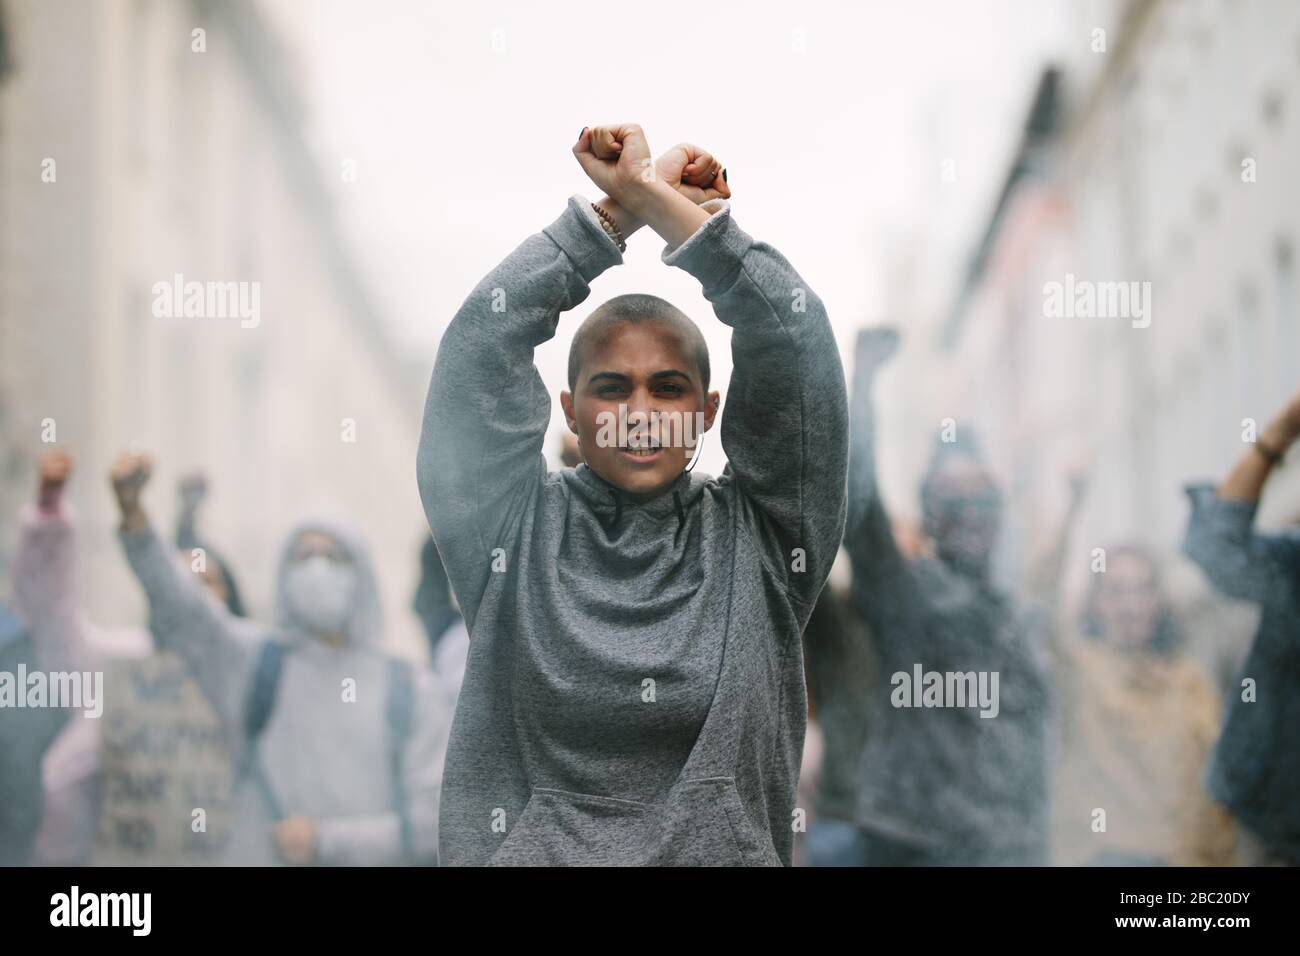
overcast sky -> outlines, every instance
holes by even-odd
[[[272,11],[298,64],[323,165],[338,183],[340,213],[400,343],[431,362],[440,333],[474,284],[522,239],[556,218],[570,194],[598,195],[569,152],[582,126],[623,120],[641,123],[656,154],[684,139],[709,147],[728,166],[735,218],[747,231],[780,249],[826,302],[845,356],[855,327],[880,320],[885,254],[903,236],[955,243],[951,266],[933,278],[937,288],[950,286],[1003,178],[1039,72],[1062,39],[1059,0],[926,0],[892,3],[710,3],[694,18],[686,5],[532,2],[450,4],[401,0],[274,0]],[[659,263],[663,242],[647,230],[631,240],[625,266],[598,279],[590,296],[537,356],[551,391],[562,389],[570,330],[598,303],[635,290],[664,296],[699,321],[710,344],[719,388],[729,375],[728,330],[715,320],[694,279]],[[358,180],[345,186],[338,172],[345,158],[357,162]],[[703,458],[701,469],[716,473],[722,459],[715,444]],[[939,177],[944,159],[953,159],[958,182],[946,185]]]

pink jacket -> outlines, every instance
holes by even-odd
[[[14,589],[17,608],[27,622],[38,668],[46,672],[102,672],[109,658],[143,657],[152,652],[152,640],[145,628],[100,629],[88,621],[81,607],[77,583],[76,534],[69,507],[59,504],[49,511],[28,504],[21,514],[21,533],[14,573]],[[99,720],[74,714],[46,753],[42,765],[44,811],[31,862],[39,865],[83,865],[89,861],[98,817]]]

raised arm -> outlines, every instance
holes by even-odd
[[[542,450],[550,415],[550,399],[533,361],[534,348],[553,337],[560,314],[587,299],[590,281],[622,260],[618,247],[604,231],[591,205],[575,194],[560,217],[517,247],[472,290],[442,337],[427,398],[417,460],[417,477],[426,514],[463,612],[471,627],[498,547],[513,561],[522,517],[533,501],[546,470]]]
[[[1259,499],[1269,474],[1300,435],[1300,395],[1296,396],[1264,429],[1257,442],[1249,447],[1216,490],[1207,484],[1193,484],[1187,490],[1192,502],[1192,511],[1183,551],[1202,568],[1211,582],[1226,596],[1259,603],[1291,586],[1300,563],[1300,537],[1293,535],[1261,535],[1252,527]]]
[[[1070,468],[1067,477],[1068,485],[1066,510],[1058,524],[1049,531],[1047,541],[1029,573],[1029,591],[1037,602],[1055,616],[1059,607],[1062,581],[1066,560],[1066,550],[1086,494],[1088,483],[1087,473],[1081,466]]]
[[[235,632],[230,615],[202,592],[200,584],[192,577],[184,575],[176,565],[172,553],[154,529],[141,505],[140,496],[152,468],[148,458],[130,453],[119,457],[112,469],[111,479],[121,514],[119,537],[131,568],[145,592],[149,604],[150,628],[157,643],[178,653],[219,717],[229,740],[242,741],[242,716],[250,682],[255,645]]]
[[[875,454],[876,440],[875,409],[872,394],[879,369],[895,353],[898,343],[897,330],[883,327],[860,330],[856,338],[850,415],[851,439],[848,490],[848,517],[844,541],[852,566],[852,601],[872,626],[877,641],[900,635],[899,625],[907,615],[918,612],[925,603],[896,540],[879,491]]]
[[[462,611],[471,628],[498,547],[511,559],[523,519],[546,472],[542,449],[550,415],[550,399],[532,360],[535,348],[555,335],[559,315],[586,300],[590,282],[611,266],[622,262],[621,252],[588,201],[575,194],[559,219],[524,241],[474,288],[443,335],[428,394],[417,460],[417,476],[426,513]],[[646,221],[621,201],[622,185],[645,174],[698,212],[689,196],[707,197],[724,194],[699,185],[711,179],[716,161],[702,150],[684,143],[652,163],[639,127],[584,129],[572,151],[598,185],[609,186],[598,204],[614,218],[625,240]],[[617,176],[602,177],[598,170],[621,169]]]
[[[1217,489],[1218,496],[1223,500],[1253,503],[1258,502],[1266,482],[1274,467],[1279,465],[1288,450],[1300,436],[1300,392],[1266,426],[1256,441],[1243,454]]]
[[[790,593],[811,609],[835,558],[844,524],[847,453],[847,404],[842,367],[823,303],[782,255],[766,243],[755,241],[733,221],[730,204],[721,197],[697,206],[664,183],[655,181],[631,183],[614,196],[667,242],[661,260],[696,277],[719,319],[732,328],[733,369],[722,426],[722,444],[728,458],[728,477],[771,533],[764,536],[770,566],[781,573]]]
[[[1062,679],[1072,675],[1074,666],[1070,656],[1071,640],[1074,630],[1065,619],[1062,591],[1067,548],[1086,495],[1089,482],[1087,470],[1082,464],[1074,464],[1067,470],[1068,494],[1066,512],[1057,525],[1049,531],[1048,539],[1029,572],[1028,591],[1044,618],[1045,639],[1048,643],[1053,666],[1060,680],[1060,687],[1065,688],[1068,682]]]
[[[52,451],[41,457],[37,501],[23,510],[14,577],[15,603],[27,622],[37,663],[42,669],[52,671],[76,671],[89,669],[89,649],[76,583],[76,531],[63,498],[64,487],[72,466],[72,458],[62,451]]]

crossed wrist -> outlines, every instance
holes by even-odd
[[[663,206],[669,195],[677,195],[676,190],[659,179],[655,178],[648,181],[637,180],[619,190],[612,198],[637,218],[643,220],[647,220],[647,213]]]

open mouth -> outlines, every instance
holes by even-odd
[[[625,459],[641,463],[652,461],[660,455],[662,449],[656,444],[650,443],[648,444],[620,446],[619,452]]]

